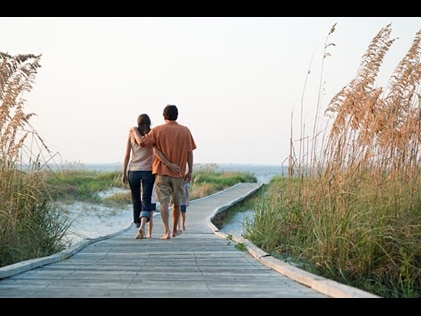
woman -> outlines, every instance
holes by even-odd
[[[129,132],[126,145],[125,155],[123,161],[122,178],[122,182],[125,186],[129,182],[133,207],[133,219],[135,227],[139,228],[139,229],[135,237],[137,239],[145,239],[145,224],[150,221],[151,215],[151,200],[155,177],[152,173],[152,164],[154,152],[152,147],[142,147],[137,145],[132,132]],[[137,129],[141,135],[146,135],[151,129],[151,122],[150,117],[146,114],[142,114],[138,116],[137,123]]]

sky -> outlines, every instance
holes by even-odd
[[[42,55],[32,90],[25,95],[25,112],[36,113],[29,121],[55,157],[66,163],[122,163],[129,128],[137,125],[137,116],[146,112],[151,118],[153,126],[164,124],[162,112],[166,104],[175,104],[179,109],[178,123],[188,126],[198,147],[194,152],[194,163],[286,165],[291,148],[296,152],[300,136],[310,133],[316,117],[321,117],[331,98],[355,77],[363,55],[378,32],[391,23],[391,38],[397,38],[384,59],[376,84],[386,86],[393,71],[408,51],[417,32],[421,30],[421,17],[0,17],[0,51],[12,55],[29,54]],[[330,30],[336,24],[335,31],[329,35]]]

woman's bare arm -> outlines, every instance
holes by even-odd
[[[129,133],[127,140],[125,153],[123,161],[122,176],[122,184],[125,185],[127,184],[127,169],[130,158],[131,150],[131,143],[130,139],[131,137],[131,133]]]

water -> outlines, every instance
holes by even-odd
[[[86,238],[95,238],[115,233],[130,226],[133,220],[132,215],[132,206],[130,205],[124,209],[116,210],[117,209],[81,202],[77,202],[69,205],[61,205],[67,212],[68,217],[72,219],[73,223],[65,237],[73,243]],[[274,176],[285,175],[287,168],[278,165],[234,164],[220,164],[214,166],[217,171],[232,171],[247,172],[253,174],[259,183],[269,183]],[[220,230],[223,233],[237,236],[241,236],[243,229],[243,225],[245,218],[253,216],[253,210],[244,212],[240,212],[234,215]],[[84,169],[105,172],[121,171],[122,167],[121,163],[110,163],[106,164],[95,164],[75,165],[74,168],[79,170]],[[104,195],[115,193],[116,188],[108,192],[103,192]],[[194,168],[200,168],[206,165],[197,164]],[[128,191],[128,188],[116,189],[122,191]],[[157,211],[154,215],[160,215]]]
[[[248,172],[254,175],[259,183],[265,183],[265,184],[269,183],[271,179],[275,176],[287,175],[287,167],[279,165],[268,165],[246,164],[218,164],[218,170],[225,171],[231,171]]]

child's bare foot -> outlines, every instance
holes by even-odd
[[[182,234],[182,231],[180,230],[176,230],[172,235],[172,237],[175,237]]]

